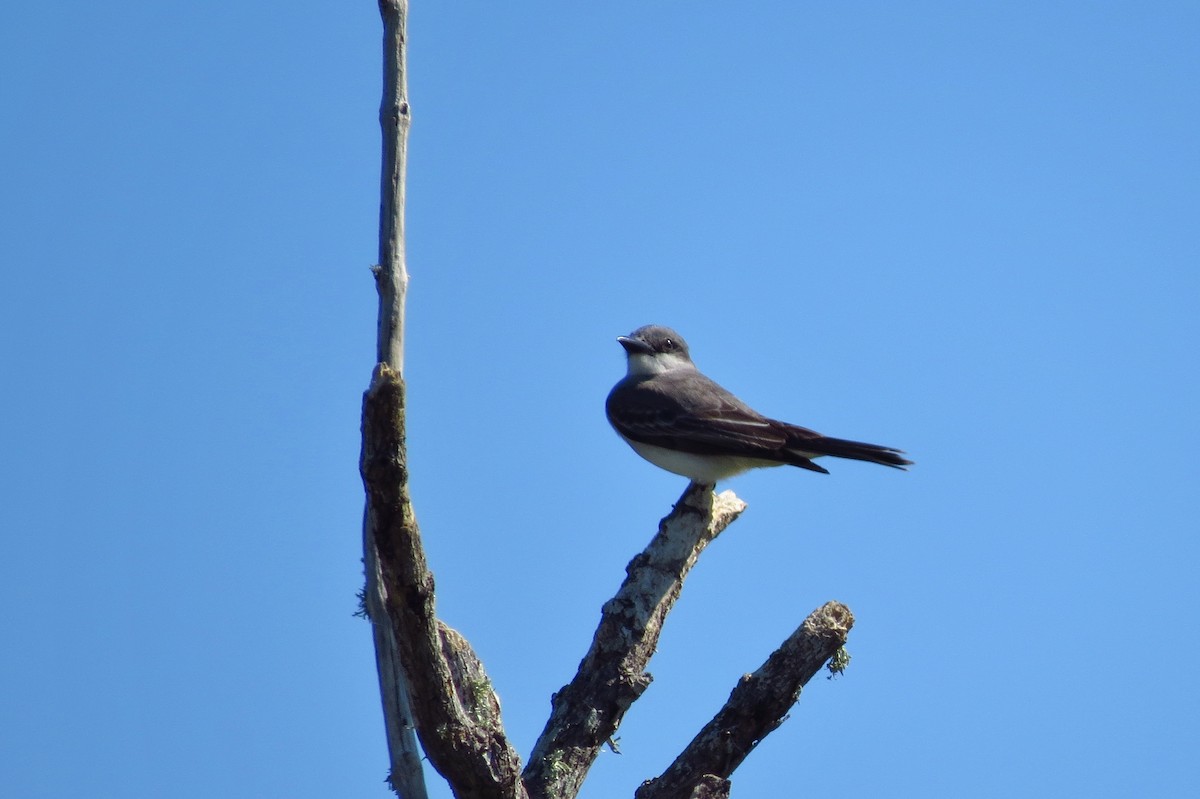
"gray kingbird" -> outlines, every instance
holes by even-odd
[[[606,416],[618,434],[644,459],[667,471],[710,485],[750,469],[788,464],[821,473],[829,473],[811,460],[824,455],[866,461],[902,469],[912,464],[899,449],[824,436],[812,430],[762,416],[698,370],[691,359],[686,341],[670,328],[650,324],[617,339],[627,354],[627,375],[614,386],[606,401]]]

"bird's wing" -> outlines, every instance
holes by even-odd
[[[732,455],[779,460],[791,460],[781,453],[790,436],[779,423],[758,414],[716,383],[697,372],[678,374],[670,373],[623,381],[610,393],[606,406],[609,421],[622,435],[639,442],[696,454],[713,455]]]

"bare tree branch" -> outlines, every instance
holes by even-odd
[[[378,0],[384,31],[383,93],[380,110],[382,137],[379,262],[374,270],[379,298],[377,364],[364,399],[360,470],[366,491],[364,522],[365,605],[373,627],[391,765],[390,783],[403,799],[423,799],[427,796],[414,727],[431,762],[449,782],[457,797],[523,798],[519,758],[504,736],[499,717],[499,704],[481,665],[465,640],[435,618],[433,575],[428,569],[409,493],[405,436],[404,325],[407,284],[404,218],[407,143],[410,119],[406,79],[406,0]]]
[[[386,364],[402,376],[404,371],[404,325],[408,276],[405,255],[405,222],[407,147],[411,119],[407,88],[406,47],[407,0],[378,0],[384,30],[383,43],[383,89],[379,114],[382,136],[381,181],[379,231],[379,260],[376,273],[379,300],[377,347],[377,362]]]
[[[379,363],[364,399],[362,472],[367,491],[366,533],[373,578],[368,585],[368,606],[373,623],[390,627],[384,637],[397,648],[385,660],[401,664],[410,681],[413,719],[423,747],[431,763],[447,779],[456,796],[484,799],[521,799],[526,796],[520,780],[520,760],[504,734],[499,718],[499,704],[479,661],[463,638],[436,619],[433,576],[428,567],[408,491],[406,453],[403,445],[405,429],[404,385],[398,373]]]
[[[603,744],[612,737],[630,705],[642,694],[652,679],[644,670],[655,649],[663,621],[679,595],[683,581],[703,549],[743,511],[746,505],[729,491],[715,495],[711,486],[692,484],[687,488],[646,549],[627,564],[627,576],[617,594],[603,606],[601,620],[589,650],[581,662],[575,678],[552,697],[552,714],[530,757],[524,778],[529,795],[537,799],[570,799],[576,795],[585,776]]]
[[[370,526],[364,520],[364,561],[367,578],[364,600],[368,618],[372,624],[390,764],[388,781],[395,793],[403,799],[427,799],[427,793],[412,713],[409,681],[400,662],[398,647],[393,626],[387,622],[386,601],[380,565]]]
[[[379,301],[377,341],[377,363],[403,374],[404,330],[403,322],[408,278],[405,257],[404,223],[407,140],[410,123],[406,74],[406,36],[407,0],[381,2],[379,7],[383,24],[383,85],[380,112],[382,148],[378,262],[374,270]],[[427,794],[412,712],[408,678],[400,662],[393,627],[386,620],[386,595],[381,579],[381,568],[370,522],[372,499],[368,488],[367,507],[364,517],[364,563],[367,583],[363,601],[372,624],[390,762],[389,784],[402,799],[426,799]],[[361,468],[365,481],[368,456],[367,426],[364,419],[364,437]],[[403,436],[396,443],[400,450],[399,460],[403,461]],[[387,459],[386,451],[378,454]]]
[[[844,644],[854,621],[849,608],[837,602],[829,602],[811,613],[795,632],[752,674],[745,675],[734,688],[727,702],[660,777],[646,782],[636,791],[636,799],[689,799],[711,777],[728,778],[757,744],[783,722],[789,709],[798,698],[802,688]]]

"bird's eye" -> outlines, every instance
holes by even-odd
[[[672,339],[668,338],[663,341],[663,348],[666,350],[673,350],[675,347],[675,343]]]

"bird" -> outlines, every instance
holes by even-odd
[[[690,478],[693,482],[711,485],[754,468],[789,465],[824,474],[829,472],[813,459],[828,456],[865,461],[901,469],[913,464],[900,449],[826,436],[812,430],[763,416],[696,368],[685,340],[669,327],[648,324],[617,338],[627,356],[627,374],[613,387],[606,400],[606,416],[616,432],[641,457],[666,471]]]

